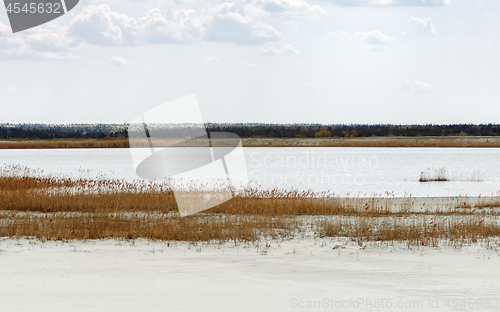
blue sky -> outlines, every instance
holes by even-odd
[[[87,123],[97,122],[114,123],[128,122],[147,109],[187,95],[196,94],[205,121],[236,122],[399,123],[499,123],[500,107],[500,2],[492,0],[329,0],[317,1],[293,0],[199,1],[191,0],[82,0],[77,7],[63,17],[28,31],[11,34],[5,9],[0,9],[0,122]]]

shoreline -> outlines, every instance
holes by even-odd
[[[243,147],[389,147],[398,148],[402,147],[415,148],[500,148],[500,137],[466,137],[368,137],[346,138],[331,137],[329,138],[241,138]],[[0,140],[0,149],[54,149],[77,148],[129,148],[129,139],[54,139],[48,140],[22,139],[8,140]],[[166,142],[159,140],[153,141],[154,147],[164,147]],[[196,143],[188,145],[186,144],[181,146],[188,147],[196,146]],[[168,142],[170,146],[173,142]]]

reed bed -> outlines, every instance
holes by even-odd
[[[128,182],[116,180],[78,179],[61,178],[19,166],[0,167],[0,237],[31,237],[60,240],[81,239],[120,238],[126,239],[145,238],[156,240],[199,241],[251,241],[269,238],[276,239],[286,239],[300,236],[313,231],[313,235],[327,237],[343,237],[360,242],[371,241],[400,241],[421,245],[432,245],[441,240],[468,242],[500,237],[500,202],[486,199],[470,204],[461,198],[452,200],[450,205],[433,209],[416,203],[412,198],[394,201],[389,198],[338,198],[331,192],[322,192],[287,190],[262,190],[249,188],[238,190],[234,198],[216,207],[188,217],[180,218],[176,204],[174,191],[170,183],[141,181]],[[201,186],[181,191],[197,192],[208,191]]]
[[[439,182],[458,181],[477,182],[481,182],[483,179],[480,173],[476,171],[474,172],[450,172],[444,167],[438,169],[436,168],[426,168],[426,170],[421,172],[419,182]]]
[[[254,217],[250,218],[239,216],[209,216],[203,215],[181,218],[177,216],[165,215],[125,214],[120,213],[113,215],[102,213],[82,214],[75,216],[62,213],[57,213],[49,216],[43,215],[34,216],[29,214],[13,214],[0,219],[0,237],[35,237],[41,239],[51,239],[58,240],[120,238],[128,239],[145,238],[154,240],[199,242],[216,241],[222,242],[233,241],[254,241],[264,237],[269,237],[273,239],[288,237],[294,233],[296,226],[294,220],[283,218]]]
[[[499,218],[463,217],[428,217],[390,218],[372,218],[362,217],[354,219],[338,218],[324,221],[320,224],[318,232],[321,236],[332,237],[348,237],[356,241],[361,245],[364,242],[372,241],[387,242],[404,242],[410,245],[437,246],[443,241],[447,241],[452,245],[474,244],[483,241],[487,241],[492,238],[500,236]]]
[[[500,148],[500,141],[496,136],[489,139],[470,137],[466,139],[449,137],[415,137],[371,137],[367,138],[242,138],[242,143],[244,147],[404,147],[457,148]],[[62,139],[40,140],[8,140],[0,141],[0,149],[48,149],[71,148],[130,148],[129,140],[124,138],[117,139]],[[156,147],[171,145],[171,141],[166,145],[164,140],[152,140]],[[149,143],[145,142],[135,142],[133,147],[140,147],[149,148]]]
[[[435,169],[427,168],[427,170],[422,172],[421,173],[420,177],[419,182],[443,182],[450,181],[448,177],[448,172],[447,174],[446,168]]]

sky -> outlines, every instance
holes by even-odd
[[[500,123],[500,0],[253,0],[229,1],[165,0],[82,0],[68,14],[36,28],[13,34],[4,7],[0,7],[0,123],[128,123],[144,112],[161,104],[190,95],[196,96],[204,121],[211,122],[322,123],[332,124],[367,123],[371,124],[388,123],[399,124]]]

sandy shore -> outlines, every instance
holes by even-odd
[[[500,287],[500,266],[499,246],[469,245],[459,249],[448,247],[408,247],[403,245],[383,246],[368,245],[362,246],[336,239],[304,238],[283,242],[277,241],[232,245],[149,242],[145,240],[128,241],[110,240],[98,240],[62,242],[6,239],[0,240],[0,297],[2,310],[7,311],[270,311],[446,311],[452,310],[471,311],[498,311],[500,307],[498,291]],[[452,308],[452,303],[469,305]]]

